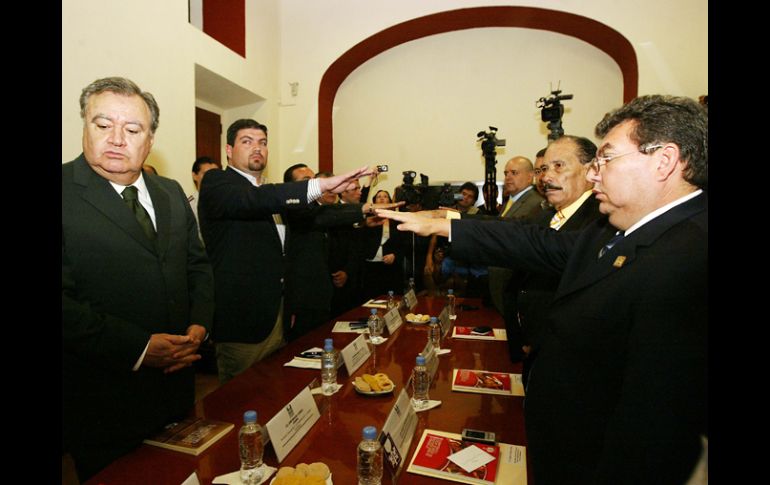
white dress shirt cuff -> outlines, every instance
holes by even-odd
[[[144,350],[141,355],[132,369],[132,371],[137,371],[140,367],[146,354],[150,342],[148,339],[147,345],[146,345]]]
[[[320,186],[320,179],[311,179],[308,181],[307,192],[307,202],[310,203],[321,197],[322,193]]]

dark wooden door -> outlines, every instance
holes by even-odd
[[[196,157],[208,156],[215,160],[221,166],[221,118],[218,114],[196,107]]]

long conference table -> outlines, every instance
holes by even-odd
[[[195,416],[234,423],[235,428],[199,455],[195,456],[144,444],[117,460],[85,483],[89,485],[149,484],[162,485],[179,485],[195,471],[201,484],[209,485],[215,477],[238,470],[240,465],[237,436],[244,410],[255,409],[262,426],[316,378],[320,380],[320,370],[283,367],[294,356],[312,347],[322,347],[324,338],[333,337],[336,350],[341,349],[357,337],[356,333],[331,333],[335,321],[352,321],[369,315],[369,308],[357,307],[294,341],[197,402],[191,412]],[[332,396],[314,395],[322,416],[279,465],[271,444],[265,447],[264,462],[274,467],[321,461],[330,467],[335,485],[356,485],[356,450],[363,426],[374,425],[380,431],[400,392],[410,378],[416,356],[426,346],[428,325],[415,325],[405,322],[392,336],[385,330],[383,334],[389,340],[373,348],[371,357],[349,377],[343,365],[338,374],[338,381],[343,387]],[[406,469],[424,429],[431,429],[460,434],[464,427],[495,432],[498,442],[526,446],[522,397],[458,392],[451,390],[453,369],[458,368],[520,373],[522,364],[510,362],[507,341],[453,340],[451,329],[440,347],[451,349],[450,353],[440,356],[438,369],[430,390],[430,399],[443,401],[439,407],[418,413],[417,427],[409,451],[397,476],[397,483],[412,485],[450,483],[444,480],[410,473]],[[457,298],[457,318],[452,325],[505,327],[498,311],[483,306],[480,300]],[[351,383],[356,376],[385,372],[396,385],[393,393],[375,397],[358,394]],[[411,312],[438,316],[446,301],[440,297],[418,297],[418,304]],[[382,484],[396,483],[386,467]],[[463,304],[479,307],[475,310],[463,310],[458,307]],[[532,481],[528,462],[528,484]]]

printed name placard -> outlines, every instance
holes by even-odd
[[[393,335],[396,330],[403,324],[403,321],[397,306],[387,311],[384,316],[384,319],[390,335]]]
[[[407,292],[404,296],[404,300],[409,310],[412,310],[416,307],[417,303],[417,298],[414,290],[412,289]]]
[[[306,434],[313,425],[320,417],[320,413],[311,393],[310,387],[304,387],[302,391],[271,419],[267,422],[265,426],[274,448],[279,464]]]
[[[451,326],[451,320],[450,320],[448,308],[445,306],[441,313],[439,315],[439,320],[441,327],[441,331],[442,339],[447,335]]]
[[[417,422],[417,415],[411,405],[411,401],[406,389],[402,389],[382,429],[380,436],[380,441],[383,447],[385,462],[391,469],[391,473],[395,475],[398,470],[401,466],[408,451],[415,433]]]
[[[370,348],[366,342],[364,335],[360,335],[344,348],[341,351],[342,356],[349,376],[352,376],[355,371],[367,360],[371,353]]]
[[[426,345],[424,349],[421,353],[425,358],[425,362],[426,368],[432,382],[437,370],[439,362],[438,361],[438,357],[435,351],[435,349],[430,340]]]

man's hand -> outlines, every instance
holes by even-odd
[[[165,373],[173,372],[190,365],[202,357],[198,354],[193,353],[198,347],[201,341],[195,342],[195,338],[189,335],[175,335],[162,333],[160,334],[151,334],[150,341],[142,365],[150,367],[163,368]]]
[[[403,201],[392,203],[380,203],[376,204],[367,202],[362,205],[362,214],[369,214],[373,215],[377,209],[394,209],[402,206],[406,203]]]
[[[392,252],[383,256],[382,260],[384,264],[389,265],[393,264],[395,260],[395,256]]]
[[[432,257],[427,257],[426,260],[423,273],[426,274],[432,274],[434,270],[434,263]]]
[[[364,222],[366,227],[375,227],[383,225],[385,223],[385,219],[384,219],[380,217],[375,216],[371,217],[367,217]]]
[[[346,284],[348,277],[347,273],[341,270],[331,274],[332,278],[333,286],[340,288]]]
[[[354,188],[352,182],[364,176],[371,175],[373,172],[370,167],[363,167],[341,175],[324,178],[319,178],[319,185],[322,192],[329,191],[338,194],[350,189]]]
[[[397,227],[400,231],[410,231],[422,236],[426,236],[435,234],[438,235],[448,237],[451,226],[451,221],[447,219],[435,219],[427,218],[416,213],[402,212],[398,212],[380,209],[376,211],[378,216],[400,222]]]

